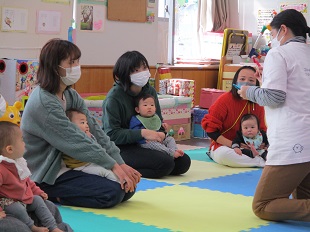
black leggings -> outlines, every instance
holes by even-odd
[[[142,174],[142,177],[149,178],[160,178],[164,176],[171,175],[178,175],[186,173],[189,169],[191,164],[191,158],[186,154],[183,156],[176,159],[165,153],[156,150],[152,150],[140,147],[139,145],[134,144],[132,145],[118,145],[121,151],[121,155],[126,164],[130,166],[138,171]]]

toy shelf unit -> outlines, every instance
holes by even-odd
[[[233,57],[235,56],[246,55],[248,48],[248,31],[244,30],[228,28],[224,30],[223,43],[222,51],[219,69],[218,80],[217,88],[222,90],[229,91],[231,88],[232,81],[234,74],[240,67],[229,68],[227,66],[232,64]]]

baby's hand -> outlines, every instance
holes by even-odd
[[[168,124],[166,123],[162,123],[162,125],[166,132],[167,132],[168,128]]]
[[[249,145],[254,157],[259,155],[259,153],[256,149],[254,145],[255,144],[249,144]]]
[[[44,192],[39,195],[45,200],[49,199],[48,198],[48,195]]]
[[[0,211],[0,219],[5,218],[6,217],[6,213],[4,211]]]

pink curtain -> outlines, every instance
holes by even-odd
[[[215,32],[223,32],[225,28],[229,27],[228,26],[229,18],[228,1],[230,0],[199,0],[198,26],[200,32],[204,32],[208,31]]]

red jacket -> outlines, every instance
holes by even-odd
[[[260,124],[260,129],[266,132],[267,130],[265,119],[265,114],[264,107],[260,106],[257,104],[246,100],[234,98],[231,92],[226,93],[221,95],[216,101],[210,108],[208,114],[206,114],[202,120],[201,124],[203,129],[208,133],[219,131],[224,137],[230,140],[234,140],[236,133],[240,128],[240,121],[243,115],[250,113],[255,115],[258,117]],[[212,140],[210,147],[214,146],[214,150],[222,145]],[[240,115],[241,111],[243,113]],[[228,128],[233,127],[230,129]]]
[[[20,179],[18,173],[17,169],[14,163],[10,163],[6,161],[2,160],[0,164],[0,197],[10,198],[24,203],[27,204],[31,204],[33,201],[33,196],[35,195],[39,195],[44,192],[28,177],[23,180]]]

